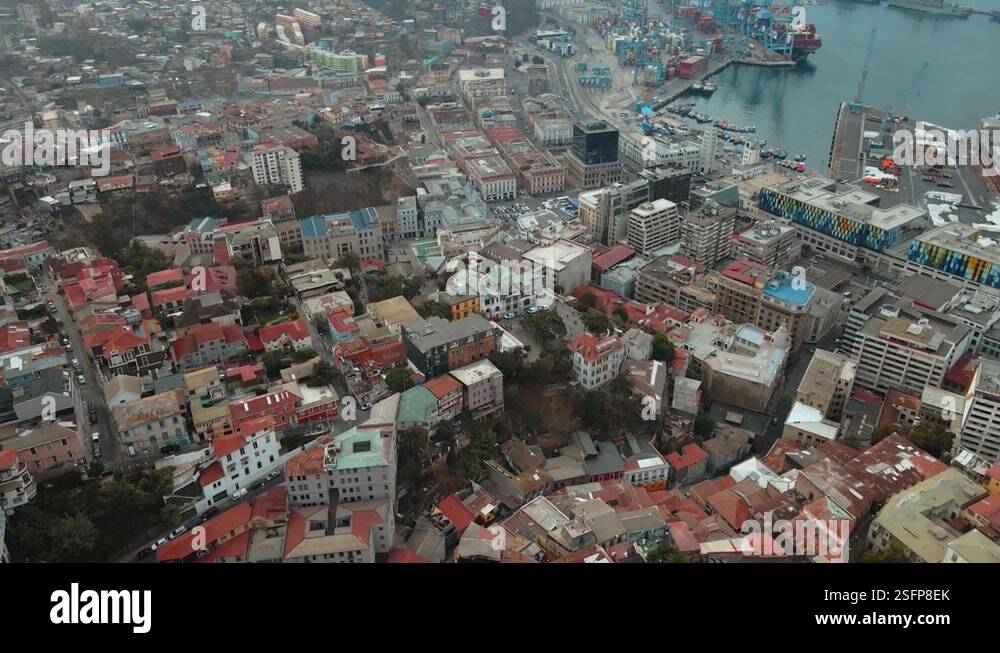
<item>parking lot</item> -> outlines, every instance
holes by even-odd
[[[497,219],[514,222],[522,215],[543,209],[547,209],[564,214],[574,219],[578,217],[579,211],[578,206],[572,198],[566,195],[552,195],[548,196],[523,196],[511,201],[489,204],[491,216]]]

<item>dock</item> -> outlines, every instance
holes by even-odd
[[[718,73],[735,61],[731,56],[724,56],[716,60],[710,61],[709,67],[704,74],[696,78],[688,79],[676,78],[669,81],[665,84],[647,93],[646,95],[661,98],[655,103],[649,106],[656,112],[690,89],[695,82],[704,80]]]

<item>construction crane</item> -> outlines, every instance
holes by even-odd
[[[860,111],[865,87],[869,71],[869,67],[875,39],[877,32],[877,28],[872,28],[868,44],[866,50],[864,65],[856,94],[856,99],[852,106],[852,110],[856,109]]]

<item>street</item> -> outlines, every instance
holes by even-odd
[[[99,432],[102,452],[101,460],[106,470],[115,468],[121,464],[121,453],[117,435],[102,389],[104,384],[103,377],[95,365],[79,331],[62,298],[44,276],[40,275],[34,280],[44,301],[52,301],[55,307],[54,317],[62,323],[61,330],[70,340],[71,351],[66,354],[69,359],[76,358],[80,363],[87,382],[81,387],[76,379],[77,373],[72,371],[73,383],[77,385],[84,407],[93,399],[97,406],[97,424],[90,425],[88,414],[82,414],[77,417],[85,425],[82,429],[85,449],[91,450],[90,433]]]

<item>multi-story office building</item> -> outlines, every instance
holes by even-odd
[[[911,244],[907,254],[909,260],[916,263],[994,288],[1000,288],[1000,248],[997,244],[994,232],[985,232],[976,227],[958,222],[944,225],[918,235]]]
[[[856,384],[882,391],[894,388],[919,397],[926,385],[940,386],[945,375],[970,348],[971,332],[968,327],[951,317],[917,307],[911,300],[899,298],[882,288],[876,288],[853,305],[846,321],[841,346],[857,363]]]
[[[857,187],[844,187],[832,180],[821,177],[809,177],[763,188],[760,193],[759,208],[792,222],[803,243],[817,250],[851,260],[863,258],[863,249],[882,253],[902,243],[906,230],[925,225],[927,211],[901,203],[885,210],[879,207],[880,199],[879,195]]]
[[[793,348],[798,347],[805,339],[810,330],[811,321],[810,310],[816,290],[812,284],[783,271],[773,272],[762,264],[740,260],[729,265],[718,278],[717,295],[717,310],[728,319],[736,323],[747,323],[756,325],[768,331],[775,331],[782,326],[787,329]]]
[[[649,254],[665,246],[679,242],[681,238],[681,217],[676,204],[664,199],[654,201],[643,204],[631,211],[628,225],[627,236],[628,245],[641,254]]]
[[[567,161],[567,182],[575,188],[588,189],[603,187],[621,181],[622,167],[619,157],[619,131],[604,121],[591,121],[574,125],[574,135]]]
[[[650,183],[649,200],[666,199],[678,204],[688,203],[689,199],[692,173],[680,166],[672,165],[659,166],[661,167],[643,169],[639,174],[641,178],[646,179]]]
[[[733,207],[726,207],[714,202],[710,202],[696,211],[688,212],[681,222],[681,255],[709,268],[732,255],[733,234],[735,230],[737,209]]]
[[[714,313],[716,308],[717,296],[715,292],[704,287],[705,274],[699,274],[695,265],[682,257],[662,256],[640,269],[636,279],[635,298],[640,301],[650,303],[662,303],[676,307],[688,313],[701,308]]]
[[[776,269],[790,269],[801,258],[802,243],[796,233],[795,226],[775,220],[758,223],[734,236],[732,255],[736,258],[749,260]]]
[[[598,242],[609,246],[626,239],[629,220],[631,211],[650,200],[650,183],[645,178],[628,183],[617,183],[607,187],[579,193],[580,212],[579,216],[582,222]]]

